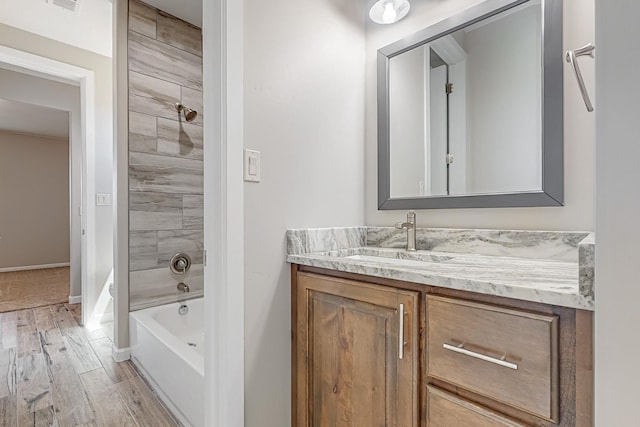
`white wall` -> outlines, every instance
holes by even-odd
[[[290,425],[290,343],[291,339],[290,306],[290,268],[286,261],[285,230],[290,227],[350,226],[364,223],[363,207],[364,74],[365,68],[364,3],[354,1],[322,0],[266,2],[262,0],[245,0],[244,5],[245,74],[244,81],[244,117],[245,147],[262,151],[262,183],[245,183],[244,211],[245,215],[245,389],[246,427],[281,427]]]
[[[53,4],[51,0],[5,0],[0,2],[0,23],[14,27],[83,49],[106,56],[111,57],[112,48],[111,11],[112,3],[108,0],[79,0],[79,5],[76,13]]]
[[[36,135],[19,134],[0,130],[0,268],[21,267],[65,263],[69,262],[70,237],[69,232],[69,140]]]
[[[637,71],[640,67],[640,56],[638,18],[640,14],[640,3],[635,0],[596,0],[596,44],[597,100],[595,107],[597,122],[596,197],[596,250],[595,377],[596,396],[595,409],[597,426],[640,426],[637,392],[640,381],[640,365],[638,361],[640,342],[637,338],[637,331],[640,324],[640,290],[638,274],[638,243],[640,239],[640,170],[637,165],[640,154],[640,122],[638,118],[640,93]],[[594,86],[588,86],[592,96]],[[586,59],[581,65],[592,60]]]
[[[592,230],[594,226],[593,211],[595,118],[593,114],[587,113],[581,100],[574,78],[567,67],[564,74],[565,84],[564,94],[565,104],[565,207],[541,208],[466,209],[425,210],[417,212],[418,226],[443,227],[463,227],[558,230]],[[376,54],[378,49],[482,1],[475,0],[449,0],[445,2],[413,2],[410,14],[403,20],[391,26],[383,26],[367,22],[366,91],[366,129],[365,176],[366,190],[365,204],[366,225],[390,225],[404,218],[405,213],[400,211],[377,211],[377,163]],[[594,19],[593,0],[564,0],[564,49],[579,47],[594,38]],[[594,64],[584,60],[582,68],[586,83],[593,86]]]
[[[103,56],[5,25],[0,24],[0,43],[11,48],[56,60],[92,71],[94,75],[96,109],[95,114],[95,136],[94,169],[87,172],[94,174],[96,193],[113,193],[113,122],[112,65],[111,58]],[[89,230],[95,234],[95,272],[87,272],[95,275],[95,289],[89,289],[90,301],[94,301],[105,285],[113,266],[113,247],[112,206],[95,206],[95,230]],[[45,105],[44,101],[38,99],[39,89],[44,83],[11,84],[1,79],[3,89],[13,92],[9,99],[21,100],[60,109],[54,105]],[[90,195],[89,203],[95,203],[95,195]],[[71,157],[81,155],[74,149]],[[103,16],[111,23],[111,14]],[[72,128],[72,147],[74,136]],[[32,102],[25,97],[32,97]],[[58,99],[54,97],[47,102]],[[23,75],[22,79],[30,77]]]
[[[542,186],[541,166],[542,162],[541,137],[542,116],[541,109],[542,50],[540,33],[541,23],[541,8],[536,5],[505,16],[466,33],[467,69],[467,91],[468,113],[467,118],[468,158],[467,192],[478,194],[541,190]]]

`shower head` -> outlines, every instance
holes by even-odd
[[[190,122],[194,120],[197,116],[197,111],[191,109],[186,107],[178,101],[175,105],[176,110],[180,113],[181,112],[183,113],[185,118],[187,122]]]

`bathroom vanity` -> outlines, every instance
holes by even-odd
[[[588,233],[417,229],[417,252],[406,252],[406,233],[392,228],[358,227],[335,229],[288,230],[288,260],[292,265],[292,425],[301,426],[591,426],[593,408],[592,335],[593,289],[593,236]]]

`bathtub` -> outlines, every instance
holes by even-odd
[[[200,427],[204,426],[204,348],[203,297],[184,302],[189,309],[188,314],[180,315],[178,311],[181,303],[173,303],[141,310],[130,313],[130,339],[132,360],[151,384],[159,396],[176,417],[186,426]]]

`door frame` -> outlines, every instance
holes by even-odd
[[[209,427],[240,427],[244,425],[244,392],[245,384],[244,361],[244,250],[243,137],[243,2],[232,0],[203,0],[203,100],[207,118],[204,124],[204,231],[205,255],[204,282],[206,311],[205,316],[205,425]]]
[[[80,193],[81,219],[78,230],[81,237],[80,252],[82,323],[86,325],[91,321],[88,293],[88,287],[95,288],[96,255],[95,250],[95,205],[88,202],[95,191],[95,177],[92,173],[95,169],[95,112],[97,108],[95,96],[94,77],[93,71],[55,60],[5,46],[0,45],[0,62],[2,68],[80,87],[80,118],[70,114],[71,122],[80,120],[81,141],[70,140],[70,145],[80,144],[82,155],[80,159],[71,157],[71,162],[80,161],[81,178],[81,189]],[[73,201],[74,195],[72,191],[69,198]],[[73,210],[70,205],[70,215],[74,215]]]

